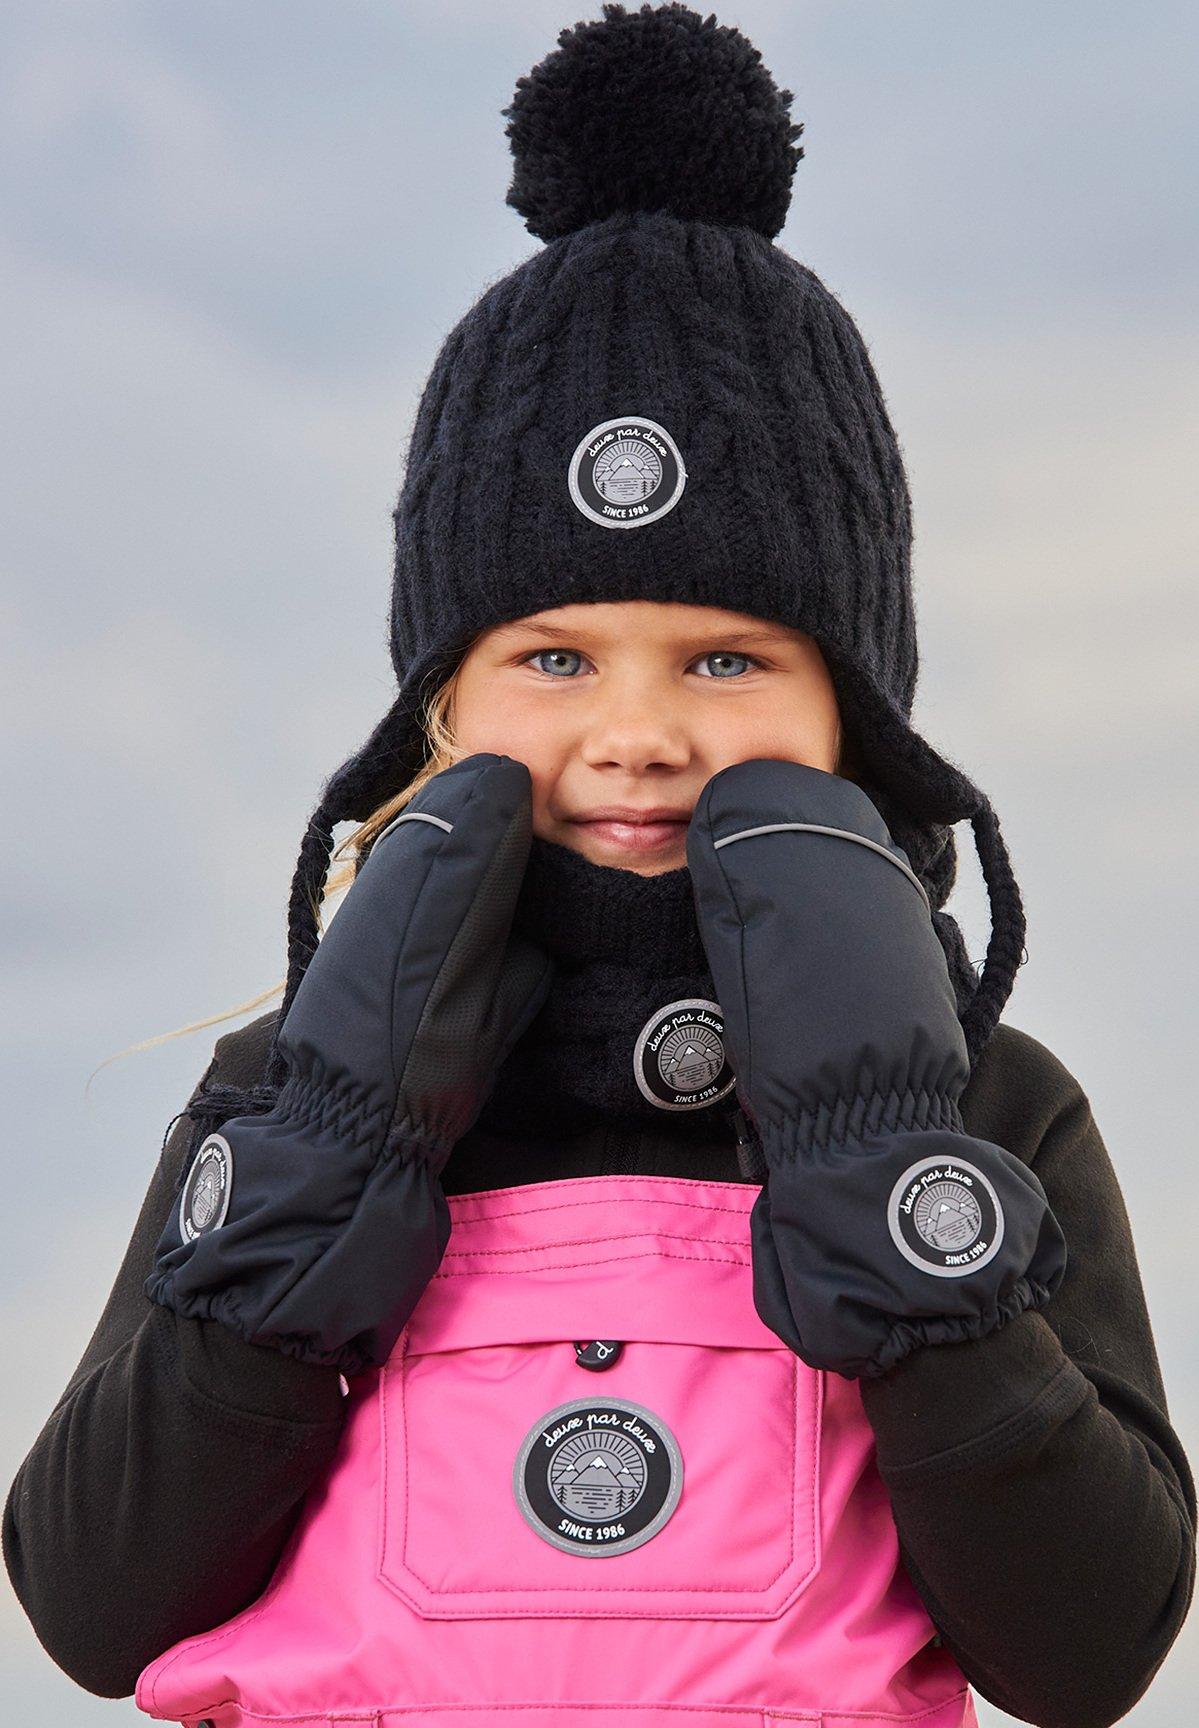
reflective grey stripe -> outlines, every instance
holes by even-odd
[[[789,830],[815,832],[849,840],[871,849],[900,869],[916,888],[931,913],[931,904],[923,885],[908,864],[878,843],[857,833],[823,825],[799,822],[770,824],[739,831],[713,842],[716,850],[734,841],[766,833]]]
[[[442,818],[426,812],[412,811],[404,811],[392,819],[377,836],[373,844],[377,846],[384,837],[388,833],[401,822],[413,820],[422,820],[440,827],[448,833],[452,831],[452,824]]]

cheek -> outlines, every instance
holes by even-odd
[[[454,730],[459,743],[471,753],[488,750],[508,754],[531,763],[529,753],[546,753],[552,746],[542,712],[501,680],[459,690],[454,709]]]
[[[535,819],[543,809],[557,773],[557,757],[553,735],[545,723],[544,713],[501,679],[476,678],[460,681],[455,697],[453,724],[456,741],[465,755],[488,752],[506,755],[526,764],[531,776]]]
[[[727,719],[724,715],[713,753],[721,768],[753,757],[801,761],[831,773],[836,767],[837,710],[834,698],[814,700],[810,689],[783,690],[776,687],[769,702],[751,705],[729,704]]]

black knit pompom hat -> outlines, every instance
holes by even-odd
[[[584,601],[655,600],[707,604],[773,619],[811,634],[828,661],[845,730],[863,763],[859,777],[926,886],[953,977],[971,1060],[985,1047],[1008,997],[1023,950],[1024,914],[997,820],[985,795],[909,726],[918,666],[910,571],[911,509],[902,457],[865,344],[848,313],[812,271],[771,242],[786,219],[802,129],[746,36],[682,5],[603,5],[603,19],[569,27],[503,110],[516,166],[506,200],[545,245],[485,292],[444,341],[419,405],[397,508],[389,640],[399,693],[364,745],[327,780],[303,841],[290,896],[287,982],[276,1035],[319,938],[314,912],[328,875],[334,823],[363,820],[410,781],[428,758],[421,708],[480,629],[547,608]],[[957,922],[941,910],[955,877],[954,822],[970,819],[990,898],[992,931],[981,980],[969,961]],[[283,1080],[282,1056],[272,1044],[265,1085]]]

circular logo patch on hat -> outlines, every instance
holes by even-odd
[[[593,522],[609,528],[634,528],[658,520],[674,507],[682,493],[688,476],[675,441],[659,423],[638,415],[608,420],[592,428],[578,443],[567,470],[570,495],[579,510]]]
[[[1004,1237],[1004,1216],[997,1192],[983,1171],[967,1160],[925,1158],[910,1166],[893,1186],[888,1205],[888,1223],[895,1245],[912,1264],[938,1277],[962,1277],[993,1259]]]
[[[514,1465],[514,1492],[523,1517],[540,1537],[566,1552],[591,1556],[623,1553],[646,1542],[660,1530],[675,1510],[682,1492],[683,1462],[675,1437],[662,1420],[640,1404],[621,1399],[580,1398],[551,1409],[524,1438]]]
[[[727,1059],[723,1039],[724,1023],[719,1004],[705,999],[682,999],[669,1003],[649,1017],[638,1035],[633,1056],[634,1077],[641,1092],[653,1105],[666,1110],[688,1110],[707,1107],[725,1096],[736,1083]]]
[[[183,1240],[190,1241],[219,1227],[224,1221],[230,1200],[233,1168],[232,1148],[221,1134],[213,1133],[205,1139],[196,1154],[182,1192],[179,1214],[179,1225]]]

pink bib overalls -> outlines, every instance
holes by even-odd
[[[453,1225],[449,1248],[385,1365],[349,1381],[345,1429],[332,1467],[310,1492],[269,1585],[257,1601],[215,1630],[179,1641],[141,1671],[135,1702],[154,1718],[197,1725],[364,1723],[386,1728],[756,1728],[795,1723],[817,1728],[978,1728],[972,1696],[960,1667],[943,1646],[899,1559],[897,1534],[856,1382],[808,1368],[760,1320],[753,1305],[749,1226],[756,1184],[602,1174],[448,1196]]]

